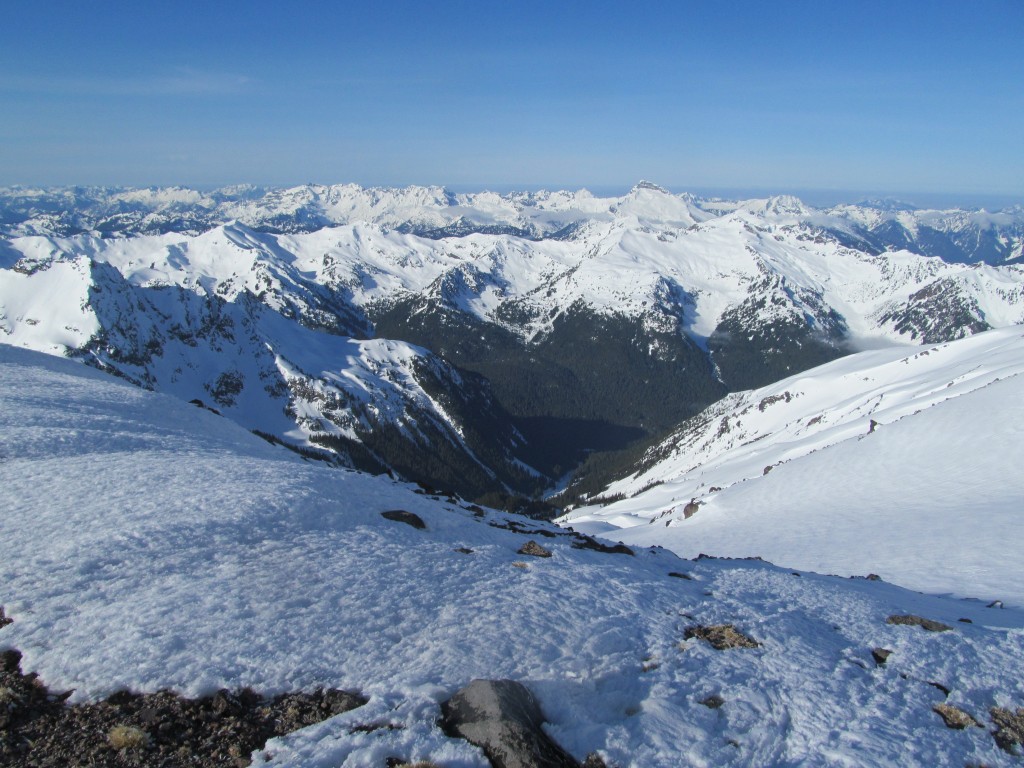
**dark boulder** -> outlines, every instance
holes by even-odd
[[[450,736],[460,737],[481,748],[494,768],[579,768],[579,763],[548,736],[542,728],[544,718],[539,706],[530,691],[521,684],[511,680],[483,680],[477,679],[442,704],[441,728]]]
[[[394,521],[401,522],[421,530],[426,528],[426,524],[419,516],[414,513],[403,510],[390,510],[381,513],[382,517]]]

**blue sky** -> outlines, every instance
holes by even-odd
[[[881,194],[948,193],[1024,198],[1024,4],[1021,0],[817,2],[502,3],[470,2],[48,2],[7,3],[0,57],[0,184],[274,184],[355,182],[368,185],[443,184],[458,188],[626,187],[645,177],[677,189],[852,190]]]

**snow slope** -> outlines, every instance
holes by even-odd
[[[757,390],[733,394],[688,422],[645,459],[645,469],[610,486],[604,495],[625,497],[611,504],[574,510],[561,521],[583,530],[643,545],[660,544],[682,555],[763,556],[770,561],[798,568],[848,575],[873,572],[909,588],[1024,603],[1019,557],[1024,538],[1024,330],[1011,327],[924,349],[894,348],[856,354]]]
[[[982,603],[920,595],[883,583],[795,573],[756,561],[681,560],[667,550],[640,550],[633,557],[574,548],[571,537],[516,533],[514,518],[428,497],[385,479],[315,466],[258,440],[223,418],[64,360],[0,344],[0,603],[14,622],[0,630],[0,648],[14,647],[52,689],[74,689],[75,700],[90,700],[124,687],[150,692],[168,686],[192,695],[247,685],[265,692],[320,686],[358,687],[372,698],[366,706],[272,742],[255,756],[257,766],[382,766],[386,756],[433,760],[450,768],[487,765],[479,751],[438,731],[439,702],[476,676],[520,679],[539,697],[553,736],[579,758],[595,749],[618,766],[737,765],[1016,765],[984,729],[948,730],[930,708],[945,698],[932,681],[950,688],[949,700],[987,722],[988,707],[1024,705],[1019,663],[1024,651],[1024,611],[984,608]],[[732,622],[762,643],[758,649],[718,652],[696,639],[680,645],[687,625]],[[936,634],[884,623],[887,615],[909,612],[950,623],[954,630]],[[427,521],[424,532],[382,518],[378,512],[395,508],[411,510]],[[530,537],[553,550],[551,559],[524,558],[515,552]],[[876,668],[869,652],[878,645],[895,651],[886,666]],[[352,730],[370,721],[395,723],[398,729]],[[698,703],[713,693],[726,702],[714,711]]]

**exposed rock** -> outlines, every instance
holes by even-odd
[[[602,543],[592,537],[581,534],[576,534],[573,541],[572,546],[577,549],[584,549],[597,551],[605,553],[615,553],[631,555],[635,554],[631,548],[620,542],[614,545],[610,545]]]
[[[886,664],[888,658],[892,655],[893,651],[879,647],[872,650],[872,656],[877,666],[882,666]]]
[[[700,703],[705,706],[711,709],[717,709],[723,706],[725,702],[721,696],[717,694],[712,694],[701,700]]]
[[[510,530],[516,533],[527,535],[537,535],[549,538],[554,538],[560,535],[564,536],[570,534],[557,532],[546,529],[529,528],[515,520],[508,519],[504,521],[490,521],[488,524],[493,527],[505,530]]]
[[[678,578],[686,580],[693,580],[692,576],[686,573],[678,572],[669,572],[668,575],[670,577]]]
[[[414,513],[403,510],[390,510],[381,513],[382,517],[394,521],[401,522],[421,530],[426,528],[426,524],[419,516]]]
[[[1,628],[10,624],[13,623],[13,620],[5,616],[4,610],[2,606],[0,606],[0,628]]]
[[[994,707],[989,710],[993,724],[997,727],[993,737],[1000,748],[1012,754],[1016,754],[1016,746],[1024,743],[1024,708],[1018,708],[1015,712],[1009,709]]]
[[[886,624],[897,625],[919,626],[926,631],[935,632],[950,631],[952,627],[943,623],[913,615],[891,615],[886,620]]]
[[[693,626],[686,629],[684,633],[684,639],[698,638],[706,641],[716,649],[721,650],[736,648],[758,648],[761,644],[739,631],[731,623],[722,625]]]
[[[700,504],[696,500],[692,500],[686,504],[683,510],[684,519],[688,519],[694,515],[699,510]]]
[[[970,727],[983,727],[973,716],[956,706],[945,703],[941,703],[933,707],[933,711],[940,716],[948,728],[960,730]]]
[[[455,551],[462,554],[473,554],[475,550],[469,548],[461,546],[457,548],[456,547]]]
[[[463,738],[482,749],[494,768],[579,768],[579,763],[551,739],[542,728],[544,718],[539,706],[529,690],[519,683],[511,680],[483,680],[477,679],[459,691],[450,699],[442,704],[442,729],[450,736]]]
[[[539,544],[533,540],[528,540],[517,552],[518,554],[534,556],[536,557],[549,558],[552,556],[552,552]]]
[[[71,692],[51,694],[34,674],[21,674],[19,652],[11,650],[0,654],[0,690],[8,691],[9,704],[0,708],[0,765],[40,768],[65,768],[69,766],[159,766],[163,768],[217,768],[249,765],[248,755],[269,739],[321,721],[364,704],[367,699],[356,693],[331,689],[281,695],[269,700],[248,689],[235,692],[224,690],[202,699],[187,699],[168,691],[142,695],[121,691],[99,702],[68,706],[64,702]]]

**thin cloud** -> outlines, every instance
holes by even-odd
[[[256,81],[248,76],[231,73],[206,72],[189,68],[182,68],[165,75],[119,78],[92,76],[74,77],[6,76],[0,75],[0,91],[8,92],[60,95],[130,96],[163,95],[220,95],[241,93],[251,88]]]

